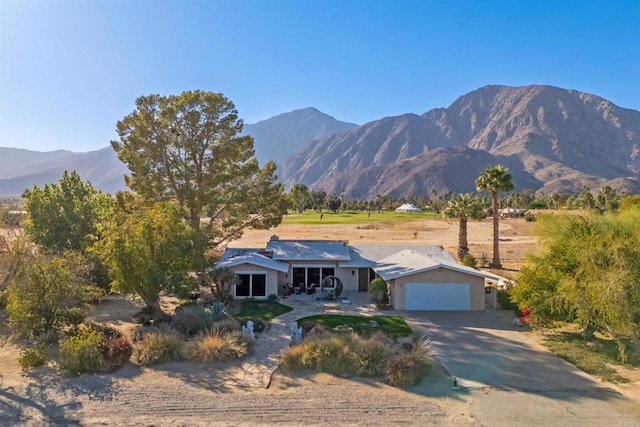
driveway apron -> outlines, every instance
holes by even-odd
[[[412,328],[431,337],[437,359],[461,387],[474,388],[501,388],[528,391],[570,391],[608,389],[604,384],[553,354],[520,332],[519,328],[511,325],[512,317],[510,312],[491,309],[479,312],[400,311]]]

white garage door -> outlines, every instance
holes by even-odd
[[[405,310],[470,310],[470,285],[467,283],[405,283]]]

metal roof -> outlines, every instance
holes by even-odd
[[[349,247],[346,242],[340,241],[300,240],[272,240],[267,243],[267,250],[272,251],[274,260],[291,261],[347,261],[351,260],[351,256],[349,252]]]
[[[351,262],[341,262],[340,267],[365,267],[375,265],[377,261],[384,259],[405,249],[426,256],[435,257],[456,263],[449,253],[441,245],[355,245],[350,246]]]
[[[260,253],[258,249],[227,248],[224,253],[220,261],[216,265],[217,268],[227,268],[245,264],[249,264],[286,273],[289,268],[288,264],[274,260]]]
[[[459,264],[449,256],[448,259],[437,256],[430,256],[410,250],[405,249],[386,258],[379,260],[374,268],[377,274],[381,276],[384,280],[391,280],[439,268],[443,268],[485,278],[496,278],[497,276],[487,273]]]

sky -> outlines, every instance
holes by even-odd
[[[134,110],[136,97],[152,94],[175,95],[190,89],[221,92],[234,103],[244,123],[254,123],[288,111],[312,106],[338,119],[361,124],[381,118],[410,112],[420,114],[434,108],[447,107],[459,96],[488,84],[512,85],[546,84],[598,95],[622,107],[640,110],[640,1],[431,0],[0,0],[0,146],[43,151],[62,149],[82,152],[104,148],[117,137],[116,123]]]

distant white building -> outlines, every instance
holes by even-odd
[[[412,204],[403,204],[403,205],[395,209],[396,212],[403,213],[417,213],[421,212],[421,209],[416,206]]]

